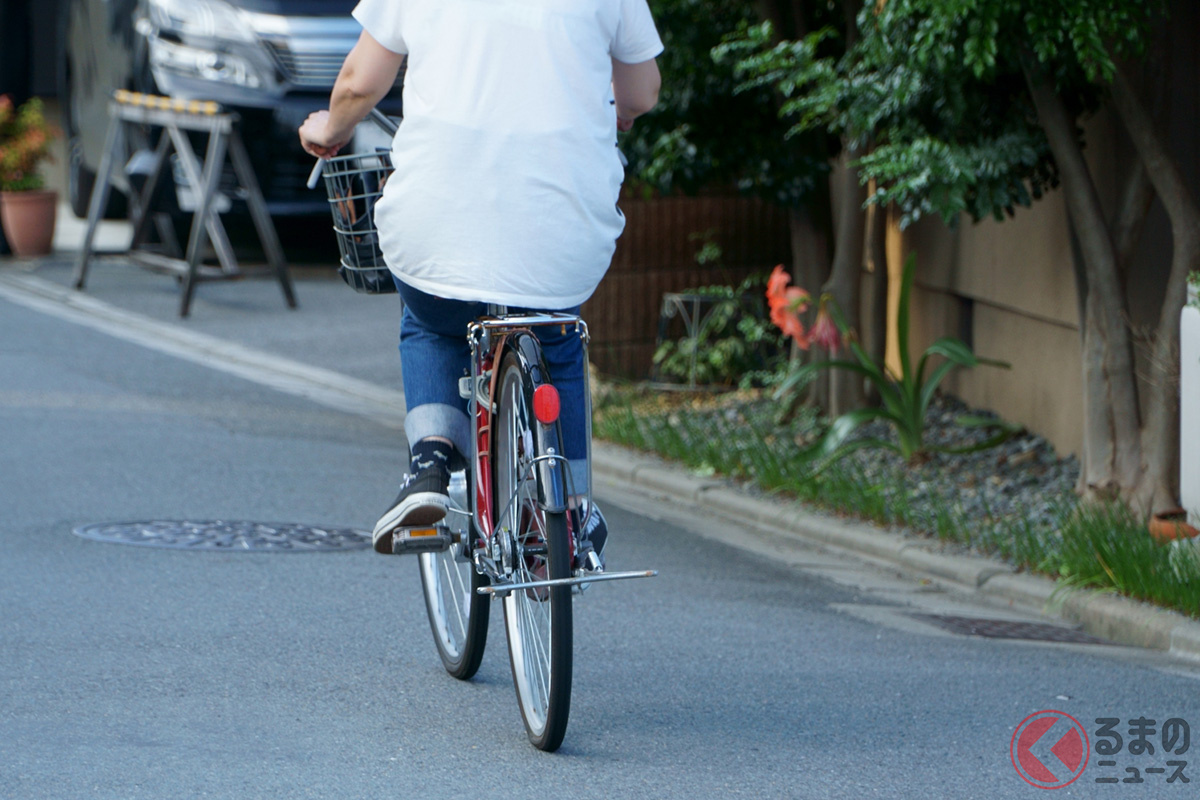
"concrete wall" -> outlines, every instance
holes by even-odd
[[[987,367],[953,373],[944,386],[974,406],[990,409],[1048,438],[1063,453],[1079,453],[1082,440],[1083,412],[1079,299],[1071,232],[1062,194],[1055,192],[1003,222],[962,220],[953,230],[936,220],[924,220],[902,232],[892,231],[888,272],[897,279],[905,255],[915,250],[919,264],[912,313],[914,324],[912,351],[915,356],[937,336],[956,335],[970,343],[978,354],[1011,362],[1011,371]],[[1162,119],[1172,153],[1196,196],[1200,199],[1200,159],[1195,154],[1194,141],[1200,106],[1200,54],[1192,47],[1200,27],[1200,5],[1189,0],[1173,0],[1169,25],[1163,30],[1169,65],[1161,80],[1166,88]],[[1156,200],[1125,281],[1138,360],[1144,362],[1146,335],[1159,316],[1172,251],[1170,223]],[[1135,156],[1118,119],[1104,110],[1084,122],[1087,158],[1106,210],[1114,205],[1120,185]],[[1142,362],[1138,373],[1150,374]]]
[[[913,295],[911,352],[915,356],[940,335],[953,335],[968,341],[978,355],[1010,362],[1011,369],[984,367],[951,373],[944,386],[973,406],[993,410],[1007,419],[1021,423],[1052,441],[1061,452],[1078,452],[1081,444],[1082,379],[1077,292],[1065,206],[1057,193],[1001,223],[990,220],[974,224],[966,218],[953,230],[936,220],[924,220],[899,236],[901,253],[915,252],[918,262],[917,282]],[[891,270],[898,281],[901,258],[892,258]]]

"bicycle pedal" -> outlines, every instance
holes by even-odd
[[[395,530],[392,535],[392,554],[403,554],[437,552],[443,552],[449,549],[452,542],[451,533],[446,526],[430,526],[404,527]]]

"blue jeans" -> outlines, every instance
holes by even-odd
[[[458,378],[470,374],[470,349],[467,337],[467,324],[486,313],[486,304],[440,298],[411,287],[397,279],[396,284],[404,303],[399,345],[406,407],[405,433],[410,443],[434,436],[448,438],[468,459],[473,452],[471,426],[467,401],[459,396]],[[576,492],[583,493],[588,487],[588,452],[583,344],[577,332],[557,326],[539,326],[533,329],[540,342],[548,371],[561,399],[561,422],[564,454],[569,461]],[[512,313],[534,312],[538,310],[509,308]],[[580,308],[576,306],[561,312],[577,315]]]

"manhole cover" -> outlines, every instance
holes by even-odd
[[[164,548],[193,550],[263,552],[308,552],[364,549],[371,546],[371,535],[365,531],[343,528],[327,528],[288,523],[271,523],[223,520],[199,521],[179,521],[158,520],[152,521],[95,524],[78,527],[72,532],[89,540],[111,543]]]
[[[1111,644],[1105,640],[1071,629],[1051,624],[930,614],[911,614],[915,618],[926,621],[953,633],[988,638],[1029,640],[1062,643],[1089,644]]]

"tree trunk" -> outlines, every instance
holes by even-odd
[[[1038,116],[1059,169],[1065,200],[1078,238],[1087,277],[1088,292],[1084,330],[1085,440],[1082,483],[1094,492],[1126,494],[1138,483],[1142,466],[1140,421],[1131,337],[1127,324],[1124,294],[1118,280],[1117,256],[1101,204],[1076,136],[1076,126],[1051,82],[1042,76],[1033,74],[1027,65],[1026,76]]]
[[[828,225],[814,215],[807,207],[789,209],[789,224],[791,239],[792,261],[792,273],[795,284],[813,294],[829,277],[829,238]]]
[[[831,209],[834,225],[834,260],[831,275],[828,258],[828,238],[812,235],[821,228],[807,211],[799,211],[792,214],[793,270],[794,281],[813,295],[814,305],[823,291],[832,292],[852,326],[858,326],[862,261],[865,193],[858,181],[857,171],[844,166],[853,154],[843,145],[842,168],[835,167],[830,183],[838,183],[838,191],[832,191]],[[861,381],[823,369],[810,387],[807,401],[832,416],[863,404],[863,389]],[[799,39],[810,33],[810,23],[803,0],[759,0],[757,5],[760,16],[773,22],[776,41],[783,39]],[[858,39],[856,19],[864,0],[844,0],[845,46],[848,51]],[[785,420],[793,416],[802,396],[796,392],[779,411],[778,419]],[[824,354],[802,353],[793,347],[793,364]],[[811,323],[816,307],[805,322]]]
[[[1084,397],[1083,440],[1080,477],[1076,490],[1083,495],[1115,497],[1117,493],[1117,482],[1113,474],[1115,459],[1115,439],[1112,425],[1113,413],[1107,373],[1104,367],[1106,342],[1100,322],[1102,316],[1095,291],[1085,290],[1083,317],[1081,321],[1083,386]]]
[[[1119,285],[1126,286],[1129,267],[1145,226],[1155,195],[1144,164],[1136,159],[1125,177],[1110,227],[1117,260]],[[1111,409],[1108,403],[1104,371],[1100,369],[1085,370],[1085,397],[1095,399],[1097,413],[1085,416],[1085,427],[1081,460],[1083,464],[1094,463],[1110,464],[1112,460],[1112,443],[1107,424]],[[1083,363],[1099,364],[1103,363],[1103,340],[1095,324],[1096,316],[1089,313],[1090,304],[1095,302],[1094,296],[1090,293],[1078,237],[1074,231],[1076,224],[1072,221],[1071,244],[1078,296],[1078,312],[1080,321]],[[1088,476],[1096,473],[1085,469],[1081,474],[1077,491],[1081,494],[1089,493]]]
[[[802,0],[758,0],[757,5],[760,17],[772,22],[777,40],[793,40],[802,38],[810,32]]]
[[[876,363],[882,364],[886,361],[888,329],[888,268],[886,247],[887,239],[887,210],[874,202],[867,210],[866,259],[870,272],[870,290],[865,309],[864,337],[863,345],[867,352]],[[878,401],[878,394],[873,384],[868,389],[868,399],[872,402]]]
[[[1170,218],[1172,232],[1173,254],[1161,312],[1151,347],[1150,366],[1154,373],[1146,389],[1146,416],[1142,436],[1143,473],[1130,498],[1146,514],[1176,505],[1176,476],[1172,474],[1178,447],[1178,378],[1179,317],[1186,299],[1186,280],[1189,272],[1200,268],[1200,212],[1188,189],[1178,168],[1163,144],[1149,114],[1130,85],[1127,75],[1119,67],[1113,85],[1113,101],[1152,183]]]
[[[859,36],[857,24],[857,17],[863,7],[863,0],[843,0],[843,8],[845,28],[845,47],[847,52],[851,51],[859,41]]]
[[[1132,258],[1141,238],[1143,230],[1155,197],[1155,191],[1143,162],[1139,159],[1135,161],[1127,178],[1112,222],[1113,240],[1116,254],[1120,284],[1125,286],[1125,281]]]
[[[821,286],[821,294],[829,293],[842,313],[849,328],[857,335],[860,329],[861,292],[866,216],[863,206],[866,199],[866,189],[860,183],[858,170],[849,165],[861,155],[858,151],[847,146],[830,179],[837,185],[833,191],[834,217],[834,255],[829,279]],[[831,374],[828,396],[823,406],[832,417],[863,406],[865,401],[865,389],[861,377],[848,370],[836,370]]]

